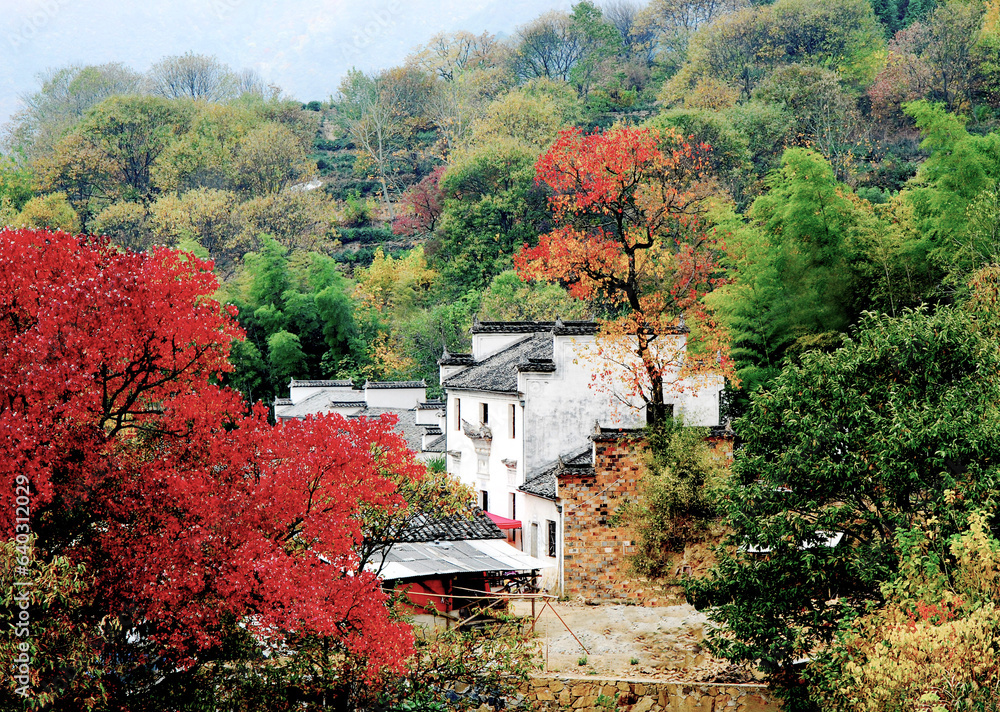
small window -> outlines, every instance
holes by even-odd
[[[554,558],[557,556],[556,551],[556,522],[552,520],[547,520],[548,538],[547,542],[548,556]]]
[[[460,399],[456,398],[454,401],[454,430],[461,430],[461,418]]]
[[[483,424],[488,424],[489,418],[488,403],[480,403],[480,422]]]
[[[489,512],[489,496],[488,491],[482,489],[481,494],[481,504],[483,512]]]
[[[513,439],[516,437],[516,405],[511,403],[510,408],[509,418],[510,428],[510,438]]]

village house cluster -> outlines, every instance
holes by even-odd
[[[595,321],[518,322],[476,322],[472,328],[472,348],[469,354],[444,353],[439,362],[443,400],[428,401],[424,382],[370,382],[356,390],[349,381],[291,381],[289,398],[275,402],[277,419],[304,417],[312,413],[336,412],[348,418],[394,413],[398,429],[423,460],[445,457],[448,472],[477,491],[480,507],[492,523],[463,529],[476,532],[474,540],[506,538],[506,551],[518,553],[503,566],[537,571],[541,588],[557,595],[581,594],[599,598],[621,598],[611,583],[631,549],[628,531],[611,526],[609,519],[619,499],[634,493],[643,467],[635,433],[647,422],[643,401],[628,391],[624,378],[601,362]],[[708,426],[721,435],[720,411],[721,377],[706,377],[668,389],[670,410],[687,425]],[[683,350],[686,332],[678,328],[672,346]],[[462,527],[458,528],[450,541],[462,541]],[[672,372],[664,380],[680,381],[680,375]]]

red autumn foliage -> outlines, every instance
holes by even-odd
[[[432,233],[443,210],[444,195],[440,188],[440,180],[446,169],[442,166],[437,168],[407,191],[402,197],[400,213],[394,218],[392,225],[393,234],[406,236],[423,235]]]
[[[217,286],[211,263],[162,248],[146,255],[120,251],[105,240],[56,232],[8,229],[0,232],[0,438],[0,521],[7,539],[29,532],[37,538],[32,556],[43,561],[61,557],[85,566],[91,579],[86,610],[67,612],[64,628],[90,637],[88,660],[137,668],[158,659],[160,666],[195,666],[201,653],[222,641],[224,620],[238,620],[272,648],[296,636],[316,636],[364,661],[368,674],[400,669],[413,646],[409,626],[391,619],[375,576],[359,570],[357,551],[366,512],[388,513],[405,507],[398,485],[423,473],[389,420],[348,420],[332,415],[273,426],[261,405],[246,413],[238,394],[218,385],[218,375],[229,370],[229,344],[243,336],[231,310],[210,298]],[[36,659],[49,658],[52,668],[37,663],[32,670],[34,689],[46,690],[46,675],[65,680],[67,675],[54,642],[48,651],[42,630],[48,621],[38,621]],[[123,654],[124,638],[100,633],[111,619],[142,628],[142,649]],[[73,679],[112,695],[115,681],[96,670]],[[30,488],[30,517],[17,507],[18,484]]]
[[[536,164],[537,181],[553,190],[550,205],[557,228],[541,236],[537,248],[524,247],[514,260],[521,277],[565,284],[576,298],[606,301],[623,315],[602,323],[602,349],[608,360],[626,365],[626,377],[632,392],[656,407],[664,404],[664,384],[680,389],[682,376],[710,372],[729,372],[724,336],[706,313],[701,298],[719,282],[717,257],[722,247],[703,223],[704,202],[713,187],[707,177],[709,145],[694,145],[675,132],[624,127],[587,134],[576,128],[565,130]],[[670,336],[682,332],[684,325],[696,326],[685,345]],[[625,351],[639,357],[629,362]]]

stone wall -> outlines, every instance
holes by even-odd
[[[608,679],[559,677],[537,677],[522,686],[521,690],[535,710],[546,712],[569,710],[577,712],[724,712],[780,712],[780,702],[771,695],[763,685],[682,683]]]

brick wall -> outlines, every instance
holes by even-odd
[[[772,697],[765,686],[757,685],[674,683],[631,680],[557,677],[536,677],[525,684],[521,690],[535,710],[546,712],[569,710],[576,712],[610,712],[614,710],[621,712],[781,712],[780,702]]]
[[[642,440],[624,437],[602,439],[595,438],[595,462],[593,468],[579,471],[565,470],[559,473],[559,492],[563,507],[564,594],[598,600],[636,602],[642,598],[629,575],[626,557],[633,552],[633,534],[629,527],[610,525],[609,520],[625,497],[634,497],[638,482],[645,468],[643,459],[646,446]]]

